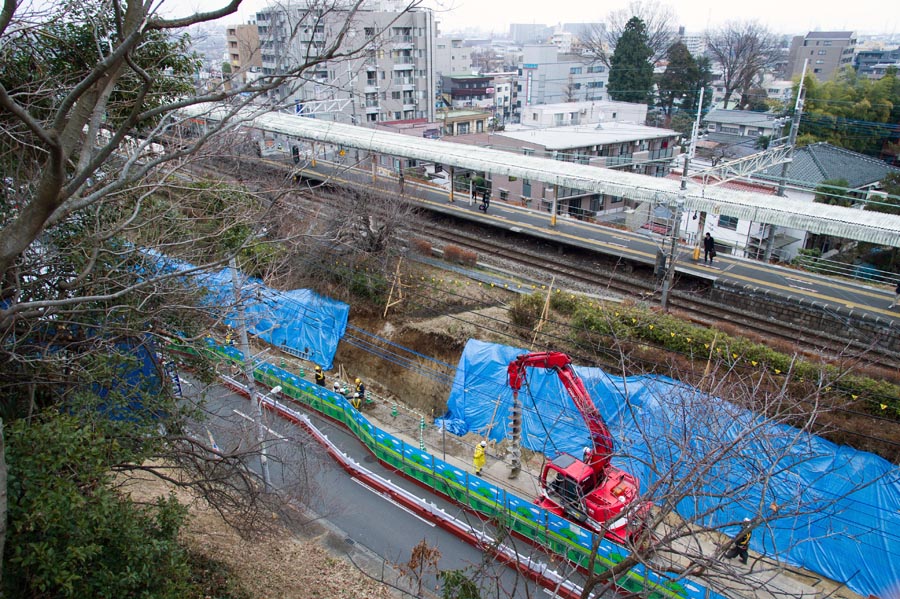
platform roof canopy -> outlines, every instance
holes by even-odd
[[[532,156],[521,155],[495,149],[454,143],[450,141],[414,137],[397,133],[276,112],[235,112],[221,106],[197,105],[183,109],[183,115],[219,121],[226,119],[259,129],[302,139],[360,149],[382,154],[436,163],[457,168],[540,181],[549,184],[645,202],[670,203],[682,198],[685,210],[722,215],[888,246],[900,247],[900,216],[799,200],[759,193],[714,187],[703,187],[689,182],[686,190],[680,190],[680,181]]]

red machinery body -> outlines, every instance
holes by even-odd
[[[631,527],[628,522],[646,511],[647,507],[637,502],[639,495],[639,484],[634,476],[612,465],[610,461],[613,450],[612,437],[602,417],[596,408],[581,379],[575,372],[568,355],[558,352],[541,352],[520,355],[508,365],[509,384],[516,398],[525,380],[526,368],[540,368],[554,370],[582,416],[589,430],[593,446],[586,449],[582,460],[564,452],[544,465],[540,474],[541,496],[534,501],[541,507],[597,532],[601,532],[614,541],[621,543],[637,531],[633,523]]]

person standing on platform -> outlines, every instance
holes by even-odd
[[[315,368],[315,380],[316,384],[323,387],[326,385],[324,372],[321,367],[317,365]]]
[[[715,241],[711,234],[707,232],[705,236],[703,241],[704,251],[704,262],[712,264],[713,260],[715,256]]]
[[[894,308],[899,302],[900,304],[900,282],[899,280],[896,288],[895,291],[895,297],[889,308],[890,309]]]
[[[475,448],[473,459],[473,464],[476,476],[481,476],[481,471],[485,465],[486,461],[485,451],[486,451],[486,441],[481,441]]]

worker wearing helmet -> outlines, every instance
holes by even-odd
[[[748,548],[752,533],[750,519],[744,517],[742,529],[734,539],[733,544],[727,551],[724,556],[729,559],[739,556],[743,564],[747,564],[748,558]]]
[[[316,384],[323,387],[326,385],[325,376],[321,366],[316,365],[315,370],[315,380]]]
[[[473,463],[476,475],[481,477],[481,471],[485,465],[486,461],[485,451],[486,449],[486,441],[482,441],[476,446],[473,458]]]
[[[365,399],[365,385],[358,376],[355,380],[356,387],[355,388],[355,392],[352,397],[352,403],[355,409],[359,409],[362,403]]]

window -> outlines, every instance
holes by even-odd
[[[530,198],[532,194],[532,188],[530,180],[526,179],[522,179],[522,195],[525,197]]]
[[[535,151],[533,148],[522,148],[523,154],[523,155],[528,156],[534,155]]]
[[[582,74],[582,67],[571,67],[569,73],[574,75],[578,74]]]
[[[827,55],[827,50],[819,50],[818,53],[818,55]]]
[[[824,64],[825,61],[821,59],[817,59],[815,62],[815,64]]]
[[[587,88],[592,89],[600,88],[604,87],[604,82],[602,81],[593,81],[586,84]]]
[[[721,228],[729,230],[737,230],[738,218],[736,217],[732,217],[728,216],[720,215],[718,225]]]
[[[509,191],[503,188],[499,189],[499,196],[501,200],[508,200],[509,196]]]
[[[605,72],[605,67],[600,65],[596,65],[598,66],[589,66],[587,69],[587,73],[601,73]]]
[[[401,96],[401,92],[399,91],[395,91],[391,92],[391,99],[394,100],[400,100]]]

